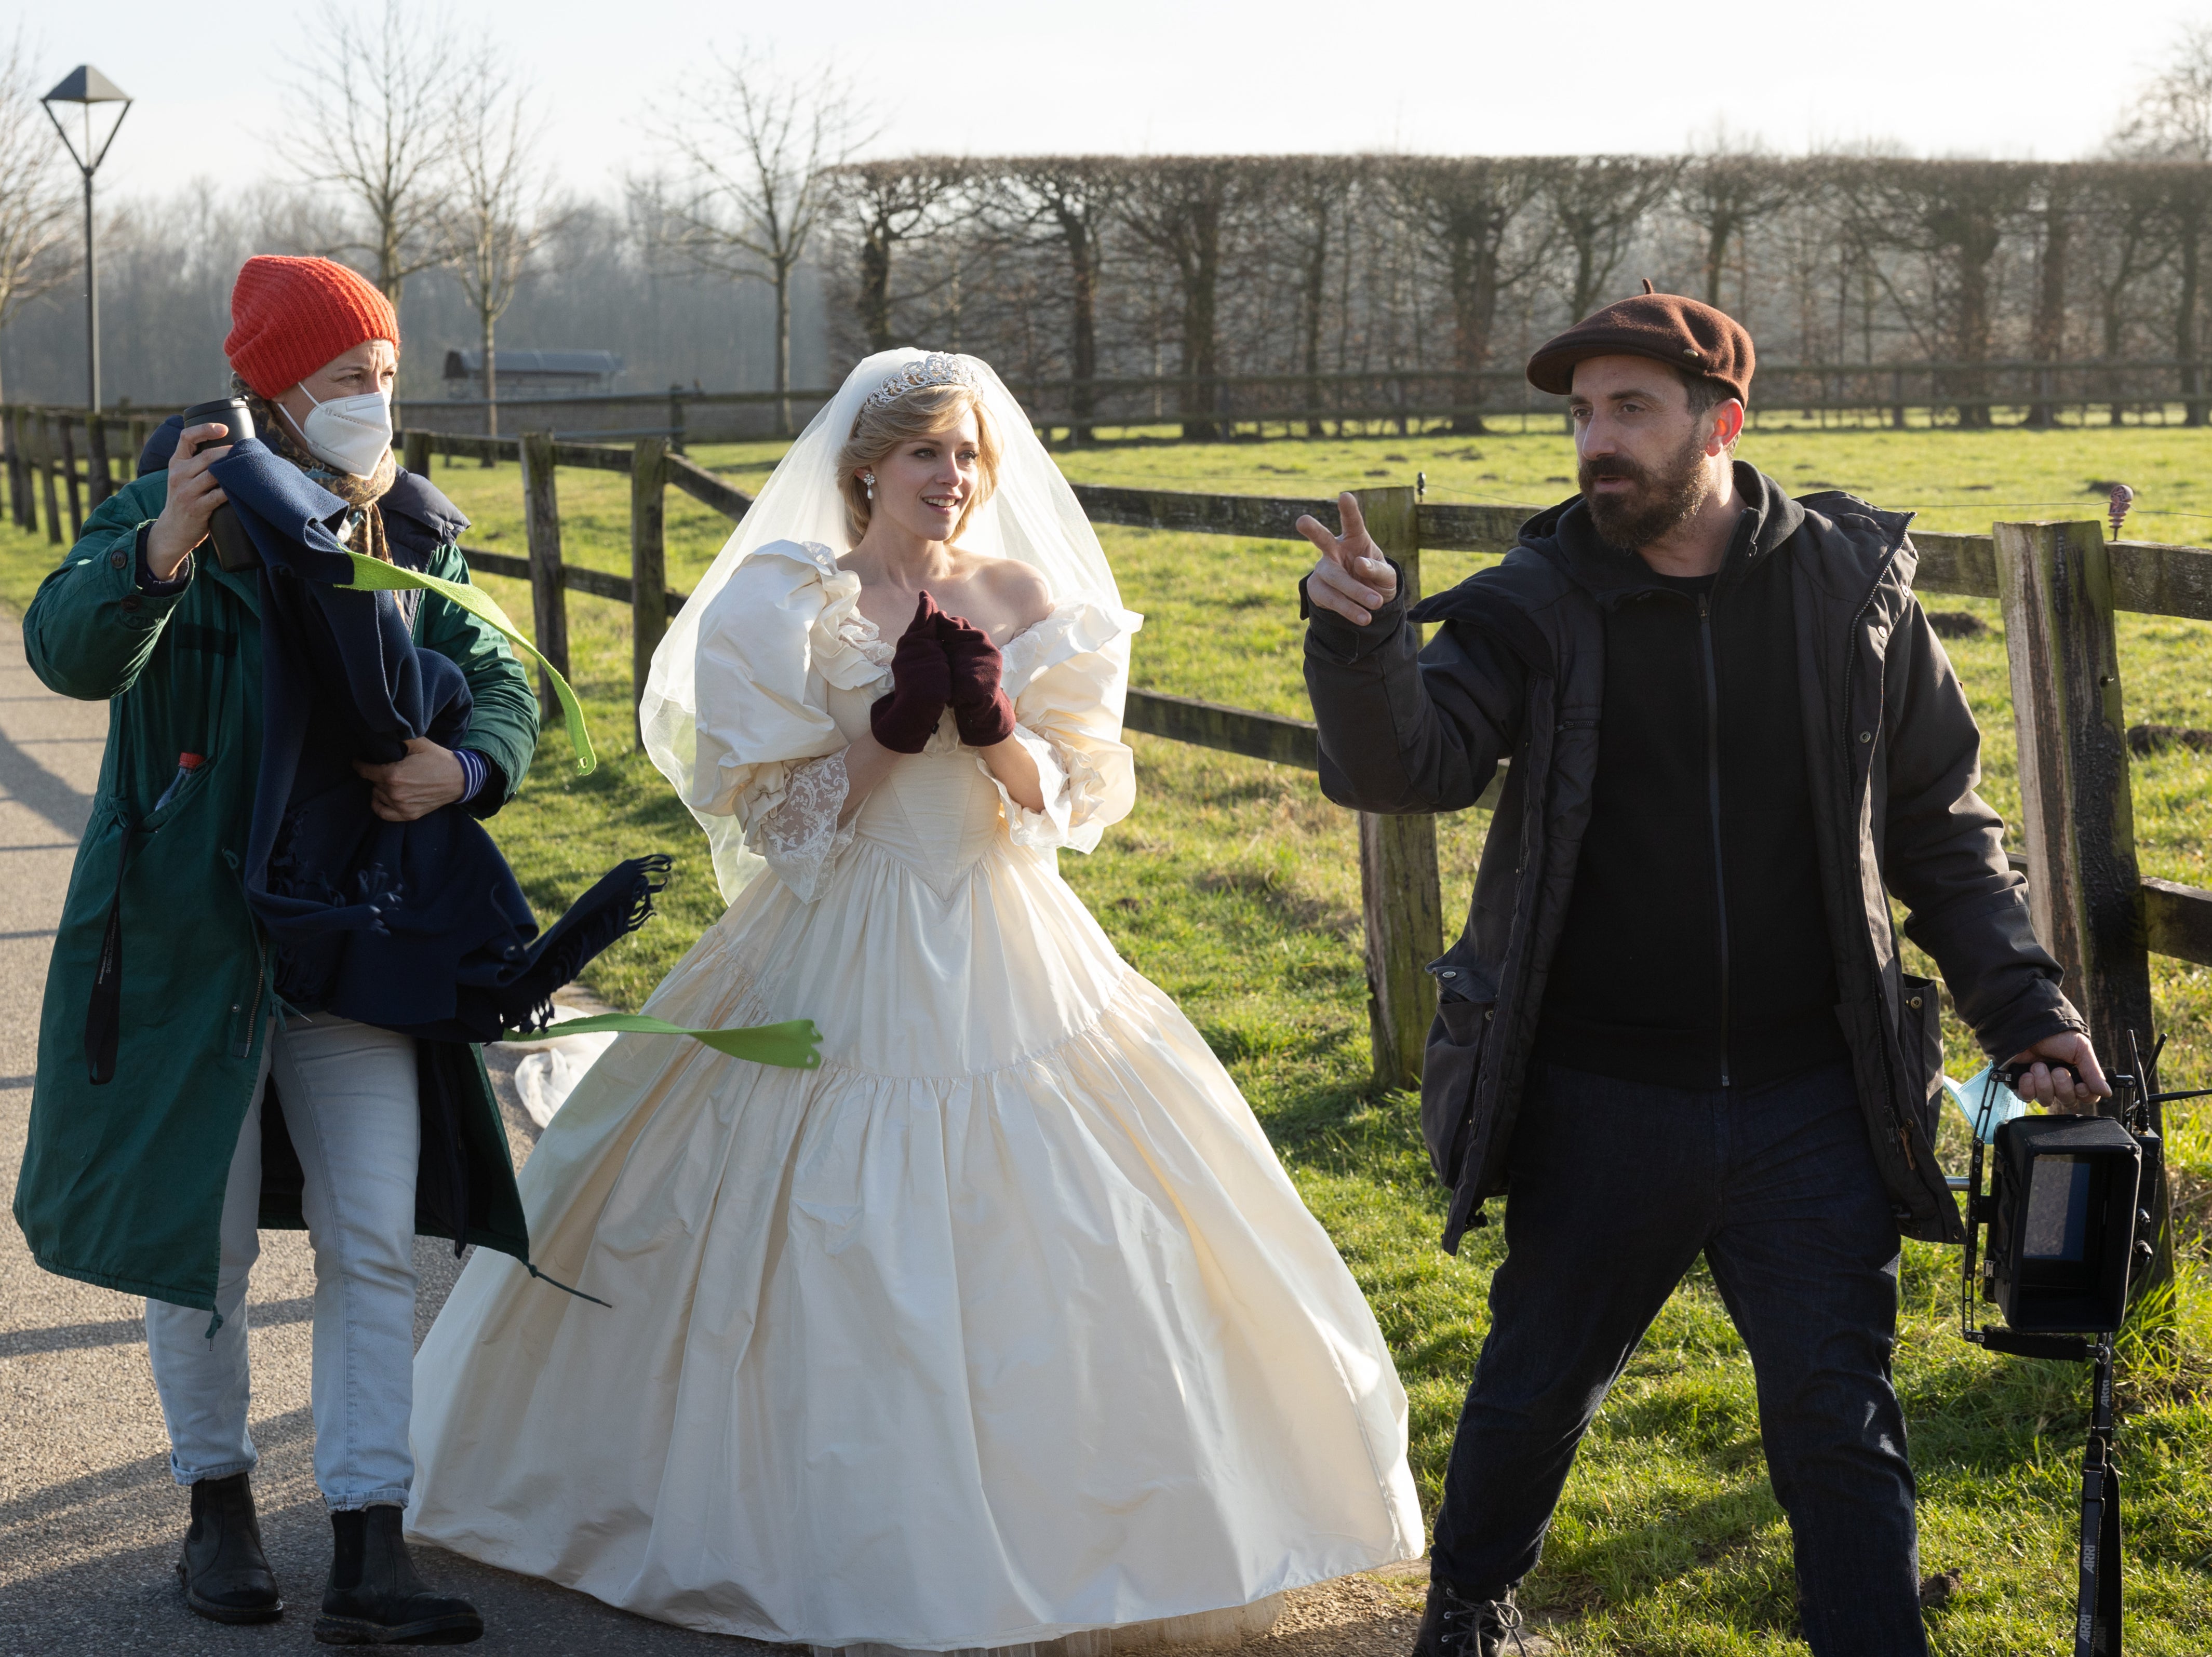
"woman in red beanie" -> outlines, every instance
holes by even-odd
[[[448,1643],[477,1637],[482,1620],[465,1600],[429,1593],[414,1574],[399,1530],[414,1472],[409,1440],[417,1229],[526,1254],[526,1235],[495,1103],[468,1049],[280,1006],[275,955],[253,919],[238,875],[253,812],[263,724],[258,577],[198,556],[222,494],[207,468],[230,452],[226,427],[170,422],[141,460],[141,476],[102,505],[26,614],[26,651],[46,685],[70,696],[112,700],[101,791],[81,849],[48,979],[29,1140],[15,1211],[35,1256],[50,1271],[146,1296],[149,1357],[191,1515],[178,1569],[191,1610],[222,1623],[268,1622],[283,1612],[250,1491],[246,1286],[260,1226],[306,1226],[316,1250],[313,1398],[317,1479],[333,1518],[334,1560],[315,1633],[334,1643]],[[455,540],[467,521],[428,482],[394,465],[389,406],[400,334],[389,302],[357,273],[325,259],[262,257],[240,271],[226,349],[263,441],[352,507],[343,537],[354,549],[452,581],[469,580]],[[357,767],[378,816],[405,822],[453,804],[489,816],[519,786],[535,748],[538,709],[526,676],[499,635],[445,598],[409,592],[414,640],[461,668],[473,701],[465,737],[452,750],[418,738],[397,764]],[[108,938],[128,941],[112,1083],[95,1081],[86,1059],[87,1011]]]

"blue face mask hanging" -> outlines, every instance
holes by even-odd
[[[1962,1083],[1944,1075],[1941,1084],[1976,1137],[1984,1144],[1993,1143],[1997,1128],[2008,1120],[2029,1113],[2033,1108],[2002,1080],[1990,1086],[1992,1064]],[[1984,1105],[1986,1089],[1989,1102]]]

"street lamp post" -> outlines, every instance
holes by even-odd
[[[134,100],[94,67],[84,64],[73,70],[41,100],[83,179],[88,335],[88,470],[92,505],[97,505],[109,492],[101,396],[93,179]],[[92,106],[103,103],[120,103],[123,106],[96,150],[93,145]],[[81,152],[53,107],[57,104],[76,104],[82,108],[83,147]]]

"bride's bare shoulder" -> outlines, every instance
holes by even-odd
[[[1044,618],[1052,610],[1052,594],[1042,574],[1031,566],[1017,559],[975,555],[971,579],[982,586],[997,604],[1018,618],[1018,624],[1024,628]]]

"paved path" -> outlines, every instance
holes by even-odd
[[[267,1546],[291,1610],[277,1625],[231,1630],[186,1612],[173,1573],[187,1503],[166,1472],[166,1442],[145,1351],[142,1301],[46,1274],[33,1265],[11,1219],[0,1220],[0,1657],[319,1652],[309,1630],[329,1560],[329,1525],[313,1482],[308,1401],[311,1258],[303,1233],[266,1232],[251,1293],[254,1437],[262,1454],[255,1487]],[[106,704],[76,703],[48,693],[25,665],[17,622],[0,609],[0,1182],[10,1201],[24,1144],[47,956],[99,770],[106,725]],[[486,1617],[482,1653],[576,1654],[787,1653],[793,1649],[673,1629],[611,1609],[582,1595],[427,1548],[418,1551],[431,1579],[471,1597]],[[1276,1632],[1249,1650],[1269,1657],[1395,1657],[1412,1647],[1413,1572],[1400,1570],[1385,1581],[1360,1576],[1291,1594]],[[418,1342],[450,1290],[457,1268],[447,1245],[419,1241]],[[509,1097],[510,1130],[519,1157],[529,1151],[529,1122]]]

